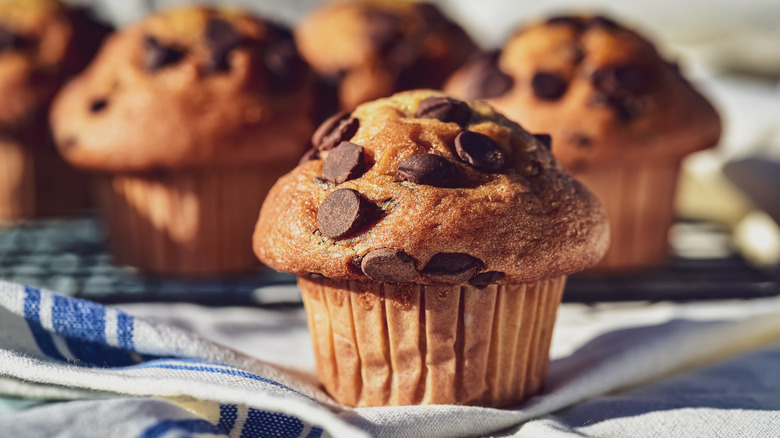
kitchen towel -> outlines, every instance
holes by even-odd
[[[311,348],[302,333],[305,322],[302,309],[285,310],[290,317],[264,323],[263,312],[274,318],[281,312],[258,309],[209,309],[198,306],[166,304],[127,306],[128,312],[18,284],[0,282],[0,393],[12,407],[0,409],[0,436],[51,437],[180,437],[184,436],[279,437],[360,437],[371,436],[426,437],[477,436],[557,437],[612,436],[619,437],[777,436],[780,425],[780,299],[679,304],[666,303],[604,306],[563,305],[559,313],[546,392],[511,410],[447,405],[345,409],[319,390],[310,366]],[[28,405],[29,400],[44,400],[48,403]]]

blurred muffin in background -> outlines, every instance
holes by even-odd
[[[50,139],[47,117],[51,99],[65,80],[82,69],[94,54],[101,40],[110,32],[109,28],[95,21],[82,9],[68,9],[57,0],[7,0],[0,2],[0,99],[3,103],[0,107],[0,221],[10,221],[41,216],[63,215],[78,212],[88,206],[88,192],[85,178],[68,167],[57,154]]]
[[[153,272],[177,275],[209,275],[248,271],[258,266],[249,243],[259,209],[267,190],[279,176],[293,167],[307,146],[314,127],[312,122],[314,74],[298,56],[290,31],[237,10],[189,6],[155,14],[119,32],[107,40],[94,62],[59,94],[53,106],[51,117],[56,143],[62,155],[73,165],[99,175],[99,198],[107,224],[110,249],[120,262]]]
[[[462,28],[448,18],[433,4],[408,1],[369,0],[330,3],[318,9],[299,23],[295,30],[295,36],[302,55],[314,70],[336,87],[337,99],[342,109],[348,111],[363,102],[389,95],[397,91],[420,88],[440,88],[446,78],[476,50],[475,44]]]
[[[680,163],[686,154],[715,145],[721,133],[720,119],[712,105],[681,75],[677,65],[664,60],[650,42],[635,32],[603,16],[558,16],[522,28],[512,36],[501,51],[484,55],[471,61],[452,76],[445,87],[446,91],[463,97],[483,99],[531,131],[551,135],[553,155],[598,196],[607,209],[612,229],[612,246],[596,270],[627,270],[663,264],[668,252],[667,234],[674,217],[673,204]]]

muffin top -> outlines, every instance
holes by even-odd
[[[317,72],[338,84],[338,95],[342,109],[350,110],[360,103],[389,95],[397,91],[419,88],[440,88],[446,78],[476,50],[476,46],[463,29],[449,19],[433,4],[399,0],[367,0],[330,3],[318,9],[296,27],[296,38],[303,56]]]
[[[500,52],[485,54],[466,65],[449,80],[445,90],[455,95],[485,100],[530,130],[552,134],[553,152],[565,167],[575,172],[591,166],[607,165],[617,160],[652,160],[683,156],[693,151],[712,146],[720,139],[720,120],[714,108],[681,75],[677,65],[663,60],[652,44],[638,34],[603,16],[559,16],[527,26],[515,33]]]
[[[90,41],[99,41],[108,30],[87,19],[86,15],[65,7],[57,0],[5,0],[0,3],[0,99],[3,103],[0,107],[0,134],[15,134],[26,129],[46,116],[51,98],[64,80],[82,68],[93,53],[95,47],[77,40],[80,35],[88,33]]]
[[[255,18],[239,10],[189,6],[153,15],[117,33],[108,39],[85,72],[65,86],[53,104],[51,119],[57,145],[65,158],[78,167],[105,172],[129,172],[171,168],[199,168],[209,166],[237,166],[293,162],[303,152],[314,127],[312,123],[314,75],[299,57],[290,32],[278,26]]]
[[[326,121],[313,136],[314,149],[307,160],[277,182],[265,200],[254,234],[254,250],[262,262],[276,269],[301,275],[317,274],[336,279],[368,279],[383,282],[432,284],[439,283],[485,285],[491,283],[536,281],[579,271],[596,263],[608,246],[608,229],[604,212],[592,194],[570,176],[551,155],[547,144],[481,102],[455,100],[433,90],[408,91],[358,106],[351,114],[341,113]]]

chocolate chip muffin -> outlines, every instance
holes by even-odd
[[[254,235],[254,249],[261,261],[278,270],[297,274],[313,339],[320,381],[334,398],[349,406],[433,404],[515,405],[541,389],[547,366],[551,333],[566,276],[595,264],[607,248],[608,232],[605,216],[596,198],[566,173],[552,156],[546,144],[481,102],[455,100],[436,91],[407,91],[357,107],[352,113],[339,114],[324,123],[313,137],[314,150],[304,162],[277,182],[263,205]]]
[[[84,10],[69,9],[55,0],[7,0],[0,3],[0,99],[4,102],[0,106],[0,221],[14,220],[42,216],[67,214],[79,211],[89,205],[85,178],[72,170],[59,158],[50,140],[47,118],[50,101],[63,82],[84,67],[95,51],[96,45],[110,30],[89,18]]]
[[[651,266],[663,262],[667,255],[667,233],[673,219],[673,201],[680,163],[686,154],[717,144],[720,133],[720,122],[715,108],[682,77],[678,67],[662,58],[651,43],[635,32],[603,16],[557,16],[517,31],[500,52],[485,55],[463,67],[448,82],[446,90],[458,96],[483,99],[534,132],[551,134],[553,155],[604,202],[612,228],[612,247],[599,265],[602,270],[621,270]]]
[[[293,167],[305,149],[314,127],[311,118],[314,75],[298,56],[290,31],[235,10],[192,6],[161,12],[123,30],[108,40],[91,66],[59,94],[50,115],[60,153],[74,166],[94,172],[100,177],[99,195],[107,222],[111,249],[119,261],[153,272],[182,275],[224,274],[252,269],[257,263],[248,244],[263,197],[278,176]]]
[[[363,102],[392,94],[397,91],[421,88],[440,88],[446,78],[458,67],[463,64],[476,47],[468,35],[431,3],[405,2],[383,0],[332,2],[320,8],[302,21],[296,28],[296,38],[303,56],[315,70],[335,86],[341,107],[348,111]]]

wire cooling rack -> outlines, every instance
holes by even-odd
[[[188,280],[145,275],[133,269],[115,264],[108,253],[96,218],[90,216],[76,219],[30,221],[0,228],[0,279],[51,289],[59,293],[105,303],[150,302],[189,302],[215,306],[234,305],[283,306],[300,305],[300,295],[290,286],[295,283],[295,276],[264,269],[255,274],[222,278],[203,278]],[[726,231],[705,223],[677,223],[674,234],[678,252],[664,268],[637,273],[608,276],[573,275],[569,278],[563,301],[576,302],[688,300],[750,298],[780,295],[780,285],[774,273],[754,268],[728,247]]]

